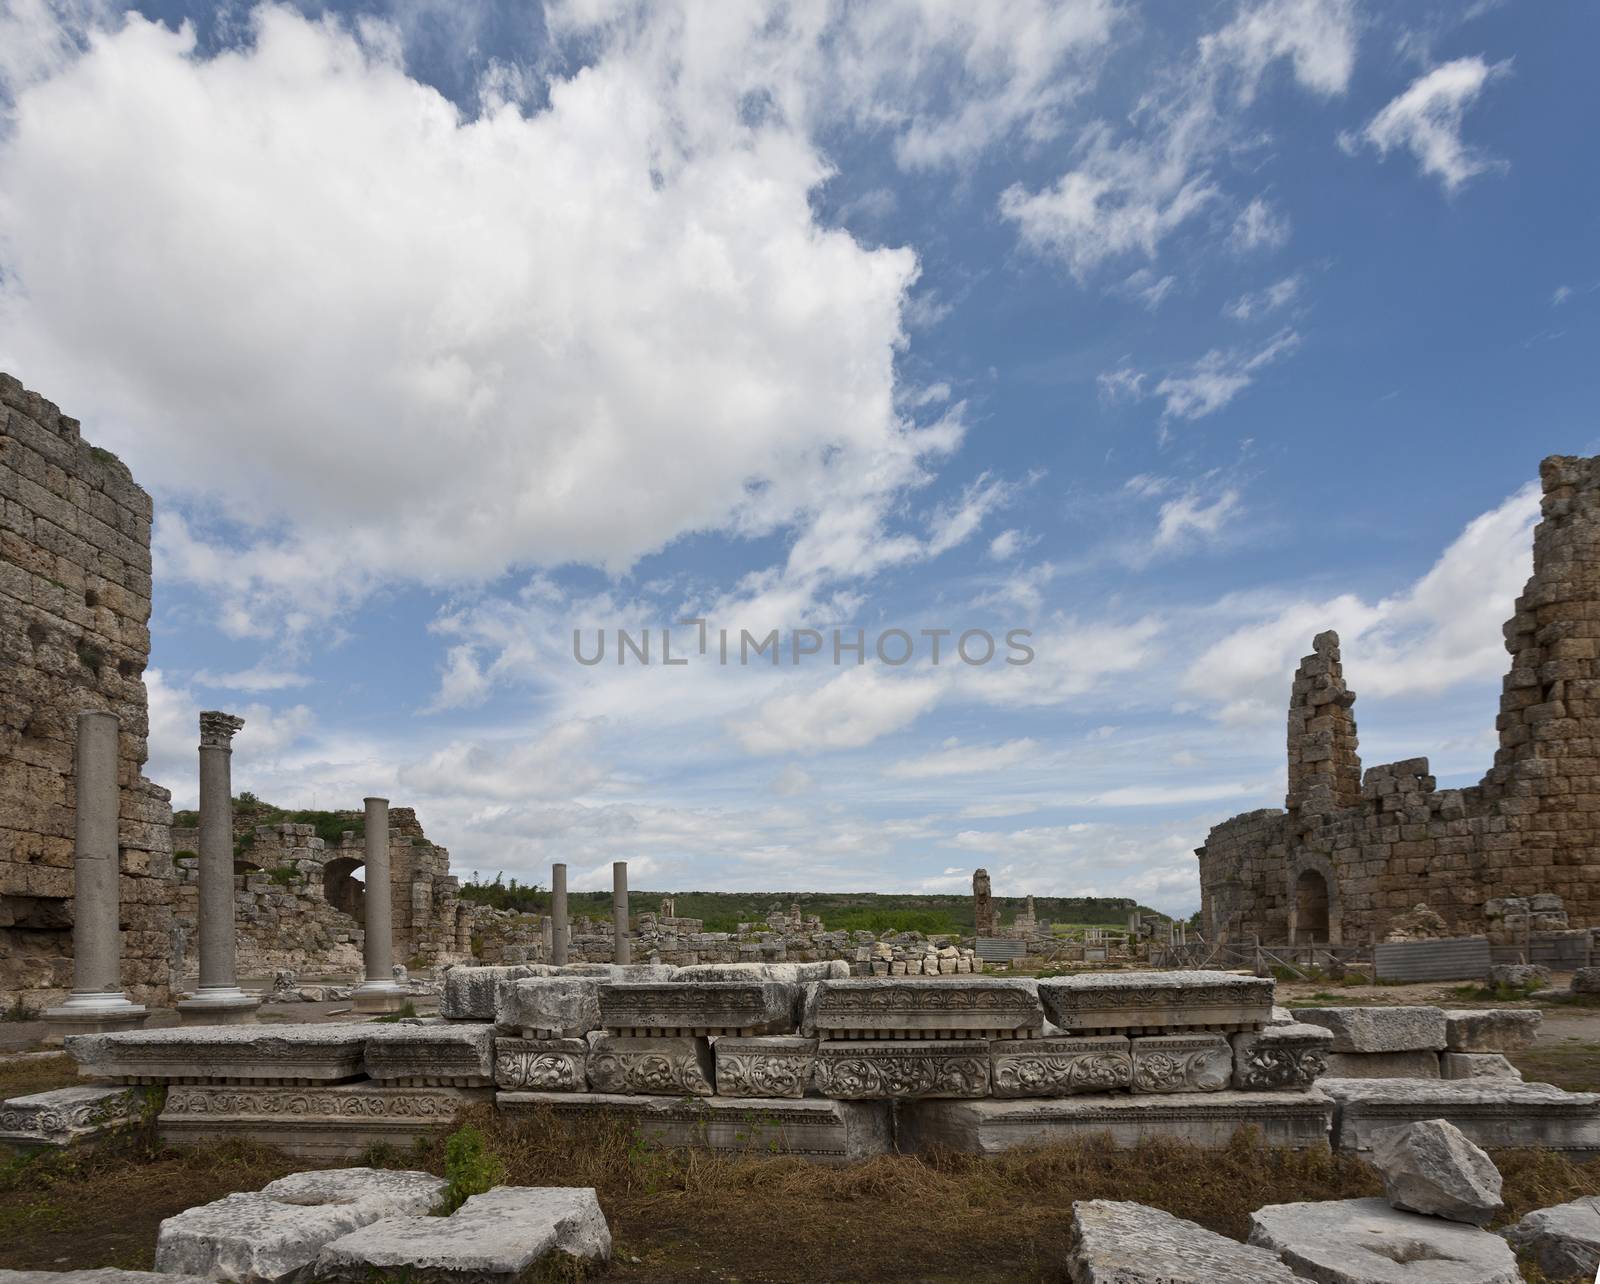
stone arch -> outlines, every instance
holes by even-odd
[[[1342,940],[1342,909],[1338,881],[1330,861],[1321,856],[1309,855],[1297,861],[1290,867],[1287,891],[1289,938],[1291,944],[1340,944]]]
[[[364,926],[364,904],[365,890],[364,883],[354,877],[355,871],[364,867],[364,860],[350,857],[337,857],[326,862],[323,868],[323,884],[324,896],[328,903],[351,917]]]

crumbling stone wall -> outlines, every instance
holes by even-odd
[[[1534,571],[1503,632],[1511,659],[1497,719],[1500,741],[1494,764],[1477,786],[1439,791],[1424,757],[1360,770],[1352,694],[1345,685],[1337,635],[1320,634],[1294,677],[1289,710],[1289,786],[1285,809],[1248,812],[1213,828],[1201,848],[1202,920],[1212,939],[1328,940],[1350,944],[1384,939],[1392,920],[1425,903],[1457,934],[1489,931],[1491,903],[1507,897],[1558,896],[1573,926],[1600,926],[1600,459],[1557,456],[1543,460],[1541,519],[1534,537]],[[1328,917],[1325,937],[1305,920],[1322,912]]]
[[[124,984],[136,1002],[164,1002],[170,998],[172,873],[169,793],[141,775],[147,757],[148,705],[142,675],[149,658],[151,500],[117,458],[83,441],[79,423],[8,375],[0,374],[0,1005],[42,1008],[65,998],[72,981],[74,778],[75,721],[80,710],[104,710],[119,717],[121,916]]]

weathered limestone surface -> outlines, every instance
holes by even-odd
[[[1428,1119],[1444,1119],[1454,1124],[1474,1143],[1486,1149],[1540,1147],[1578,1157],[1600,1153],[1600,1094],[1567,1092],[1548,1084],[1485,1080],[1430,1081],[1403,1079],[1352,1079],[1323,1076],[1316,1086],[1336,1102],[1335,1147],[1352,1153],[1371,1150],[1373,1134],[1386,1127]]]
[[[1293,1022],[1271,1024],[1256,1032],[1243,1032],[1232,1035],[1233,1063],[1232,1086],[1238,1090],[1253,1091],[1274,1089],[1297,1090],[1309,1087],[1327,1068],[1327,1053],[1332,1041],[1332,1033],[1321,1026]]]
[[[1228,1088],[1233,1072],[1233,1053],[1227,1038],[1214,1034],[1182,1034],[1178,1035],[1137,1037],[1131,1040],[1132,1066],[1132,1092],[1139,1093],[1216,1092]]]
[[[1131,1085],[1133,1069],[1130,1042],[1125,1036],[1069,1037],[993,1041],[989,1043],[992,1094],[999,1098],[1050,1097],[1125,1090]]]
[[[364,1070],[372,1080],[405,1082],[410,1084],[467,1087],[488,1085],[494,1081],[494,1056],[495,1026],[486,1023],[451,1023],[443,1024],[411,1024],[371,1025],[365,1033]]]
[[[1228,1281],[1232,1284],[1296,1284],[1297,1278],[1272,1252],[1240,1243],[1165,1212],[1132,1202],[1098,1200],[1073,1203],[1075,1242],[1067,1263],[1072,1284],[1172,1284]]]
[[[988,1096],[990,1085],[990,1062],[987,1042],[975,1039],[877,1040],[850,1039],[818,1042],[814,1075],[817,1089],[824,1097],[848,1100],[942,1098],[978,1098]]]
[[[84,1077],[125,1082],[274,1080],[290,1083],[328,1083],[353,1078],[362,1072],[364,1047],[372,1027],[362,1025],[290,1024],[273,1026],[188,1027],[70,1036],[65,1043]]]
[[[423,1216],[437,1204],[447,1183],[426,1173],[357,1168],[297,1173],[273,1182],[258,1191],[236,1193],[165,1219],[158,1234],[155,1264],[160,1273],[174,1272],[245,1284],[290,1284],[311,1278],[318,1254],[326,1244],[360,1227],[397,1215]]]
[[[1496,1053],[1463,1053],[1446,1051],[1439,1056],[1441,1078],[1447,1080],[1472,1079],[1476,1078],[1522,1080],[1522,1072],[1503,1055]]]
[[[908,1154],[934,1146],[975,1154],[997,1154],[1014,1147],[1110,1135],[1115,1146],[1131,1147],[1148,1137],[1170,1137],[1210,1149],[1225,1148],[1241,1126],[1259,1128],[1268,1144],[1298,1148],[1327,1148],[1333,1103],[1315,1087],[1303,1093],[1226,1091],[1151,1095],[1115,1093],[1046,1099],[912,1101],[899,1107],[899,1147]]]
[[[796,991],[790,984],[768,981],[727,981],[690,983],[621,981],[603,985],[599,995],[601,1023],[608,1032],[645,1034],[650,1033],[692,1035],[784,1033],[793,1029]]]
[[[1576,969],[1569,987],[1572,994],[1600,994],[1600,965]]]
[[[1043,1017],[1038,998],[1038,983],[1024,979],[953,977],[913,981],[873,978],[821,981],[808,993],[802,1033],[815,1032],[824,1039],[895,1037],[918,1038],[990,1036],[997,1037],[1032,1037],[1042,1029]]]
[[[846,1101],[809,1097],[797,1100],[715,1097],[694,1099],[586,1093],[501,1092],[496,1099],[497,1109],[507,1113],[549,1111],[559,1118],[599,1117],[625,1120],[653,1142],[666,1146],[700,1147],[727,1153],[794,1155],[819,1162],[846,1163],[887,1153],[894,1149],[889,1101]]]
[[[1346,1053],[1330,1052],[1325,1058],[1325,1074],[1331,1077],[1352,1078],[1407,1079],[1437,1079],[1441,1077],[1441,1057],[1446,1054],[1422,1051],[1375,1053]]]
[[[1522,1284],[1513,1253],[1500,1236],[1458,1223],[1397,1211],[1380,1198],[1272,1205],[1253,1213],[1249,1242],[1274,1251],[1300,1276],[1329,1284]]]
[[[137,1088],[94,1086],[74,1086],[0,1101],[0,1143],[21,1147],[61,1147],[84,1138],[92,1137],[138,1118],[145,1107],[145,1093]]]
[[[714,1094],[714,1064],[708,1039],[688,1036],[629,1036],[598,1033],[591,1037],[587,1069],[588,1083],[598,1093],[707,1096]]]
[[[601,1026],[599,996],[602,982],[595,978],[563,976],[545,976],[511,980],[499,986],[494,1015],[495,1022],[501,1029],[518,1031],[529,1037],[548,1038],[581,1038]]]
[[[1272,980],[1201,971],[1091,973],[1039,981],[1038,995],[1051,1022],[1069,1033],[1140,1033],[1161,1034],[1188,1031],[1258,1029],[1271,1021],[1274,989]]]
[[[176,1274],[123,1270],[115,1268],[63,1271],[23,1270],[0,1270],[0,1284],[212,1284],[202,1277]]]
[[[1537,1010],[1499,1009],[1445,1010],[1447,1049],[1459,1053],[1500,1053],[1523,1050],[1533,1045],[1542,1021],[1542,1013]]]
[[[589,1050],[588,1040],[577,1038],[543,1039],[527,1039],[499,1036],[495,1042],[495,1084],[499,1089],[517,1091],[521,1090],[582,1092],[587,1090],[586,1064]]]
[[[713,1040],[716,1093],[721,1096],[753,1098],[800,1098],[811,1084],[816,1059],[817,1040],[795,1036],[734,1037],[723,1036]]]
[[[611,1255],[611,1235],[593,1188],[559,1187],[532,1188],[502,1187],[470,1197],[449,1218],[393,1217],[364,1226],[324,1246],[316,1263],[317,1278],[365,1284],[376,1276],[429,1284],[439,1281],[481,1282],[516,1279],[552,1252],[590,1263],[605,1262]]]
[[[1445,1014],[1440,1008],[1424,1006],[1398,1006],[1394,1007],[1337,1007],[1296,1009],[1296,1016],[1303,1022],[1323,1026],[1333,1032],[1334,1039],[1329,1051],[1336,1053],[1383,1053],[1427,1050],[1436,1052],[1445,1049],[1447,1039]]]
[[[1387,1200],[1397,1209],[1485,1227],[1503,1207],[1501,1176],[1490,1157],[1448,1121],[1435,1119],[1378,1130],[1372,1134],[1371,1161],[1383,1178]]]
[[[1552,1279],[1590,1279],[1600,1272],[1600,1197],[1587,1197],[1564,1204],[1532,1212],[1503,1232],[1509,1241],[1520,1250],[1531,1252],[1541,1270]]]
[[[492,1021],[497,1019],[497,999],[501,986],[525,978],[558,975],[560,970],[553,966],[542,964],[518,964],[497,966],[460,966],[452,968],[446,973],[440,1004],[440,1016],[453,1020]]]
[[[678,968],[672,980],[682,982],[705,982],[743,980],[773,981],[800,984],[832,979],[847,979],[850,975],[850,965],[842,959],[812,962],[696,964]]]

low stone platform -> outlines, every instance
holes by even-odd
[[[1038,996],[1050,1020],[1064,1031],[1075,1034],[1161,1035],[1185,1032],[1233,1032],[1258,1030],[1272,1019],[1274,987],[1273,980],[1208,971],[1093,973],[1038,981]]]
[[[682,983],[669,981],[660,983],[622,982],[601,986],[599,997],[601,1025],[612,1034],[705,1036],[710,1035],[753,1035],[791,1032],[795,1025],[796,987],[785,983],[768,981],[729,981]]]
[[[1299,1279],[1272,1251],[1240,1243],[1158,1209],[1125,1201],[1098,1200],[1073,1203],[1075,1239],[1067,1265],[1073,1284],[1289,1284]]]
[[[510,1114],[548,1110],[557,1118],[614,1120],[661,1146],[701,1147],[720,1152],[760,1155],[793,1155],[819,1162],[844,1164],[893,1151],[892,1104],[886,1101],[845,1101],[810,1097],[797,1100],[719,1097],[691,1099],[594,1093],[499,1092],[496,1097],[497,1109]]]
[[[69,1036],[65,1045],[83,1077],[120,1083],[211,1083],[312,1085],[335,1083],[361,1076],[366,1042],[375,1027],[361,1024],[304,1024],[269,1026],[180,1027],[115,1033]]]
[[[1167,1137],[1214,1150],[1225,1147],[1240,1127],[1257,1127],[1267,1144],[1297,1148],[1327,1149],[1334,1104],[1316,1088],[1303,1093],[1222,1091],[1138,1096],[1116,1093],[1050,1099],[930,1101],[909,1102],[899,1108],[899,1147],[909,1153],[938,1146],[967,1153],[992,1154],[1016,1147],[1109,1135],[1115,1145],[1129,1148],[1150,1137]]]
[[[981,1098],[989,1095],[991,1066],[988,1042],[978,1039],[875,1040],[821,1040],[816,1053],[815,1084],[822,1096],[847,1100],[945,1098]]]
[[[63,1147],[88,1141],[140,1118],[147,1101],[145,1091],[131,1086],[75,1086],[9,1099],[0,1104],[0,1147],[28,1150]]]
[[[451,1130],[457,1116],[471,1104],[492,1100],[492,1090],[387,1085],[366,1081],[305,1087],[281,1085],[176,1084],[168,1089],[165,1107],[157,1121],[160,1139],[178,1145],[231,1137],[245,1137],[296,1156],[328,1162],[361,1156],[369,1146],[381,1142],[404,1148],[432,1133]]]
[[[808,993],[801,1030],[827,1040],[859,1039],[1032,1038],[1042,1031],[1043,1017],[1034,980],[967,977],[920,981],[880,978],[820,981]]]
[[[1482,1148],[1538,1147],[1580,1158],[1600,1155],[1600,1093],[1568,1093],[1552,1085],[1499,1079],[1435,1081],[1404,1079],[1351,1079],[1323,1077],[1317,1087],[1335,1102],[1334,1144],[1337,1149],[1353,1152],[1370,1152],[1373,1134],[1381,1129],[1429,1119],[1446,1119]]]

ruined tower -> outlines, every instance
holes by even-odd
[[[1303,659],[1292,682],[1287,735],[1288,786],[1285,805],[1291,816],[1323,814],[1333,809],[1357,805],[1360,798],[1361,770],[1353,708],[1355,697],[1344,681],[1337,633],[1329,630],[1314,637],[1312,654]]]

